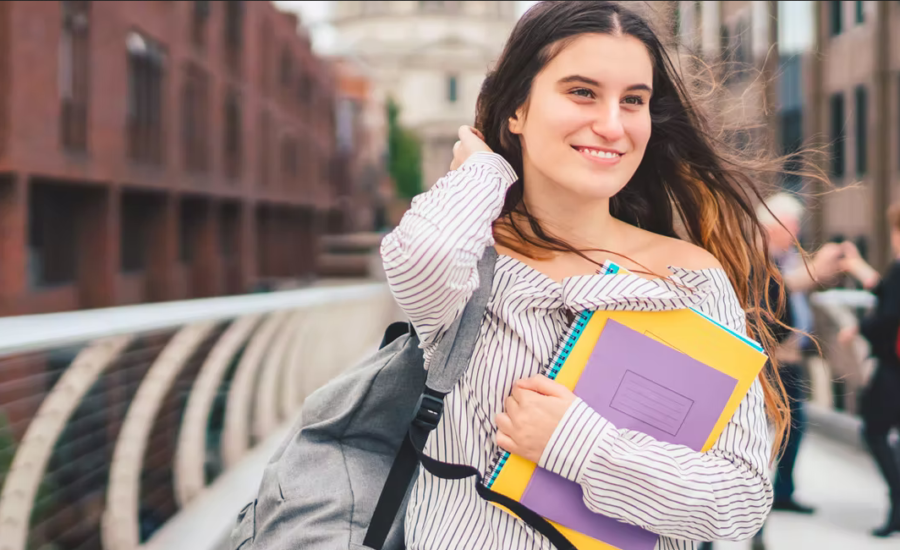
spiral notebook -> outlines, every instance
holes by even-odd
[[[766,357],[759,344],[727,328],[694,309],[654,312],[616,311],[585,311],[577,317],[546,374],[570,389],[596,411],[618,428],[644,432],[660,441],[685,445],[701,452],[712,447],[766,362]],[[549,520],[580,550],[653,550],[659,535],[593,512],[584,504],[580,485],[541,468],[521,457],[501,452],[486,477],[487,486],[522,503]],[[608,273],[621,272],[611,264]]]

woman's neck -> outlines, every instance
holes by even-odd
[[[523,200],[530,214],[539,220],[544,230],[578,248],[583,249],[593,248],[611,250],[615,249],[622,242],[618,239],[619,223],[609,212],[609,199],[589,201],[566,190],[555,184],[547,185],[525,185]]]

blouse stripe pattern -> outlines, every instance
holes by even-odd
[[[589,509],[661,534],[658,550],[689,550],[700,540],[739,540],[749,538],[760,528],[772,505],[772,491],[767,464],[771,445],[761,386],[756,381],[714,447],[707,454],[661,442],[639,432],[618,429],[579,399],[570,407],[547,446],[539,465],[580,484]],[[667,310],[693,306],[738,332],[745,332],[745,315],[723,269],[691,270],[673,268],[670,278],[649,280],[633,275],[593,275],[570,277],[560,283],[512,257],[501,255],[497,262],[492,291],[467,373],[445,400],[445,414],[429,440],[425,451],[437,460],[471,465],[486,473],[497,457],[495,418],[516,381],[545,371],[569,326],[567,313],[588,310]],[[427,192],[416,197],[398,227],[383,240],[381,252],[388,282],[395,299],[415,326],[421,340],[427,365],[446,328],[455,320],[478,285],[477,262],[487,246],[493,246],[492,222],[499,216],[507,190],[517,176],[501,156],[478,152]],[[406,514],[406,543],[409,550],[491,549],[552,550],[550,542],[519,520],[480,499],[471,480],[449,482],[422,471],[416,480]]]

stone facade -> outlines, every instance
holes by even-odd
[[[423,187],[430,187],[448,171],[459,125],[474,123],[475,105],[483,78],[499,54],[516,20],[515,3],[498,1],[444,2],[421,2],[407,1],[381,2],[368,0],[334,2],[333,24],[337,30],[343,53],[351,53],[372,70],[377,82],[376,93],[382,102],[391,95],[401,107],[401,123],[419,134],[423,146]]]

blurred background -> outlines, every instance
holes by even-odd
[[[293,422],[306,395],[375,348],[385,324],[400,316],[382,280],[377,249],[381,236],[398,222],[412,198],[447,172],[458,126],[472,123],[480,84],[517,20],[534,1],[366,1],[356,2],[129,1],[0,2],[0,550],[222,549],[237,513],[255,494],[263,467]],[[744,149],[763,143],[788,156],[811,144],[828,153],[808,159],[829,175],[836,192],[796,177],[779,178],[777,187],[807,195],[800,239],[810,250],[830,241],[852,240],[871,264],[882,270],[892,261],[885,207],[900,196],[900,38],[900,3],[883,1],[662,1],[629,3],[653,18],[687,78],[711,71],[722,83],[714,104],[731,144]],[[774,513],[766,534],[769,549],[896,548],[897,540],[874,540],[866,533],[886,514],[886,491],[859,440],[858,394],[873,370],[864,342],[837,347],[834,336],[873,306],[873,298],[847,278],[811,294],[814,328],[825,354],[806,354],[812,429],[799,454],[798,494],[819,509],[811,517]],[[747,548],[749,543],[723,543],[716,548]]]

